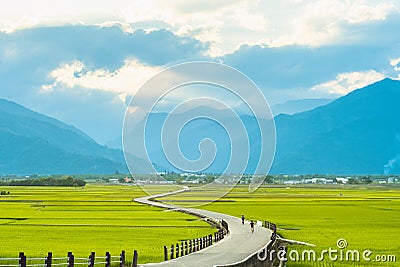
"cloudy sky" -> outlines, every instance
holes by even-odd
[[[103,1],[81,0],[58,1],[48,0],[27,1],[22,0],[0,1],[0,97],[14,101],[78,127],[101,143],[117,138],[120,134],[127,99],[150,77],[166,67],[183,62],[195,60],[206,60],[225,63],[240,70],[254,80],[272,105],[290,100],[310,98],[335,98],[386,77],[400,79],[400,1],[366,0],[345,1],[333,0],[209,1],[178,0],[174,1],[126,0]]]

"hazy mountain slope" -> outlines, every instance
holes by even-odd
[[[276,117],[277,135],[277,151],[273,168],[273,172],[280,173],[383,173],[384,166],[390,160],[396,158],[399,152],[397,145],[400,128],[400,81],[386,79],[355,91],[329,104],[310,111],[289,116],[281,115]],[[393,166],[391,172],[399,172],[399,166]]]
[[[5,100],[0,100],[0,173],[82,173],[108,173],[118,171],[126,171],[123,155],[121,151],[108,149],[98,144],[92,139],[78,129],[46,116],[32,111],[12,102]]]
[[[330,103],[312,110],[292,115],[280,115],[275,118],[277,133],[277,150],[272,169],[272,173],[303,173],[370,174],[395,173],[400,173],[399,165],[400,161],[400,81],[386,79],[361,89],[357,90]],[[197,159],[200,155],[198,148],[199,141],[206,137],[214,140],[218,149],[218,155],[212,166],[205,171],[212,172],[223,172],[230,155],[230,144],[220,126],[208,120],[193,123],[181,132],[180,147],[185,156],[192,160]],[[167,114],[155,114],[149,123],[148,140],[153,140],[147,145],[153,161],[173,169],[168,163],[163,155],[160,138],[161,126]],[[260,146],[256,121],[249,116],[240,116],[249,133],[251,154],[247,171],[251,172],[256,167]],[[234,139],[240,138],[244,141],[243,137],[234,132],[229,135]],[[230,118],[226,119],[228,126]]]
[[[290,115],[311,110],[318,107],[331,103],[335,99],[327,99],[321,98],[323,99],[304,99],[288,101],[284,103],[273,105],[271,108],[272,112],[275,116],[281,114],[288,114]]]

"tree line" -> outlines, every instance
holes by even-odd
[[[36,178],[20,179],[16,180],[0,181],[0,186],[70,186],[68,187],[75,186],[85,186],[86,182],[82,179],[78,179],[70,176],[64,176],[61,178],[48,177],[44,178]]]

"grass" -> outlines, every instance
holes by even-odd
[[[211,204],[206,205],[200,208],[226,213],[239,217],[243,214],[249,219],[258,220],[266,220],[276,223],[279,229],[277,233],[285,238],[297,240],[315,244],[317,255],[323,250],[328,248],[337,249],[336,243],[339,238],[347,239],[348,246],[345,250],[359,249],[361,253],[367,249],[373,251],[372,259],[379,254],[398,256],[396,262],[400,261],[400,187],[370,185],[372,186],[320,186],[298,187],[262,187],[253,193],[249,193],[246,186],[238,186],[222,199]],[[286,266],[396,266],[395,263],[378,264],[377,262],[333,262],[325,257],[325,261],[314,263],[309,261],[297,262],[289,262]],[[201,203],[207,199],[205,192],[189,193],[171,196],[167,200],[177,203],[188,201]],[[310,248],[297,246],[293,246],[289,249],[305,250]]]
[[[163,246],[189,239],[206,235],[215,231],[205,222],[185,214],[174,212],[166,212],[161,209],[135,203],[132,199],[145,194],[137,187],[119,186],[88,185],[83,188],[37,187],[2,187],[1,190],[10,191],[12,195],[0,197],[0,242],[1,246],[0,257],[16,257],[21,250],[29,257],[44,257],[50,250],[55,257],[66,256],[68,251],[72,251],[76,257],[87,257],[93,250],[99,255],[104,255],[107,250],[113,255],[118,255],[122,250],[126,250],[127,260],[131,260],[134,250],[138,250],[140,263],[163,261]]]
[[[191,238],[203,236],[214,231],[209,225],[191,216],[174,212],[167,212],[132,202],[132,198],[145,195],[138,187],[88,185],[84,188],[12,187],[0,189],[10,191],[12,195],[0,197],[0,240],[1,248],[0,257],[14,257],[22,250],[29,256],[44,256],[49,251],[64,257],[69,250],[79,257],[87,257],[92,250],[101,255],[108,251],[113,255],[119,254],[122,249],[126,250],[128,261],[132,256],[133,249],[138,250],[140,263],[161,261],[163,257],[162,246],[167,245]],[[203,206],[201,208],[225,213],[240,217],[243,213],[248,219],[272,221],[278,225],[278,233],[285,238],[304,241],[316,245],[317,256],[322,250],[330,248],[336,249],[336,241],[340,238],[345,238],[348,243],[348,249],[371,250],[374,256],[380,254],[397,256],[397,263],[400,259],[400,187],[371,185],[369,186],[352,186],[262,187],[250,194],[245,186],[238,186],[220,200]],[[198,204],[207,203],[214,194],[210,189],[204,190],[199,188],[195,191],[172,196],[162,199],[177,204]],[[375,262],[331,262],[326,257],[324,262],[288,262],[287,266],[396,266],[396,263],[379,264]],[[306,247],[290,246],[291,250],[297,249],[301,252]],[[162,187],[164,191],[173,189]],[[226,188],[216,188],[217,192]]]

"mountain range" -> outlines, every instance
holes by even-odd
[[[285,114],[292,115],[294,114],[311,110],[320,106],[326,105],[335,100],[333,99],[319,98],[317,99],[305,99],[293,100],[278,104],[273,105],[271,106],[271,110],[274,115],[275,116],[281,114]]]
[[[92,173],[102,173],[127,172],[124,162],[123,152],[115,149],[109,149],[96,143],[93,139],[74,127],[57,120],[30,110],[11,101],[0,99],[0,174],[46,174],[67,173],[71,174]]]
[[[400,153],[400,81],[387,79],[378,82],[352,92],[345,96],[338,99],[327,105],[305,112],[292,115],[278,115],[275,119],[277,131],[277,149],[274,164],[272,168],[272,173],[318,173],[365,174],[381,174],[400,173],[400,165],[398,160]]]
[[[279,114],[275,118],[277,142],[275,158],[271,169],[271,173],[306,174],[304,173],[339,174],[400,174],[400,81],[387,79],[378,82],[352,92],[347,95],[327,103],[314,109],[294,114]],[[93,139],[74,127],[65,124],[57,120],[32,111],[8,100],[0,100],[0,174],[65,173],[102,173],[127,172],[122,150],[100,146]],[[182,129],[179,146],[186,157],[193,161],[201,155],[198,149],[199,141],[205,138],[213,139],[217,145],[218,153],[212,165],[204,171],[211,172],[222,172],[227,164],[230,154],[229,136],[218,124],[209,120],[197,120]],[[159,137],[162,123],[168,114],[159,113],[151,115],[146,138],[152,141],[147,145],[151,160],[162,170],[176,170],[166,159],[162,152],[162,146]],[[255,117],[246,115],[239,116],[249,134],[251,156],[246,172],[251,173],[255,168],[260,150],[260,135]],[[244,137],[234,133],[230,133],[232,139],[237,140]],[[135,158],[138,164],[143,160]],[[229,124],[232,118],[226,118]]]

